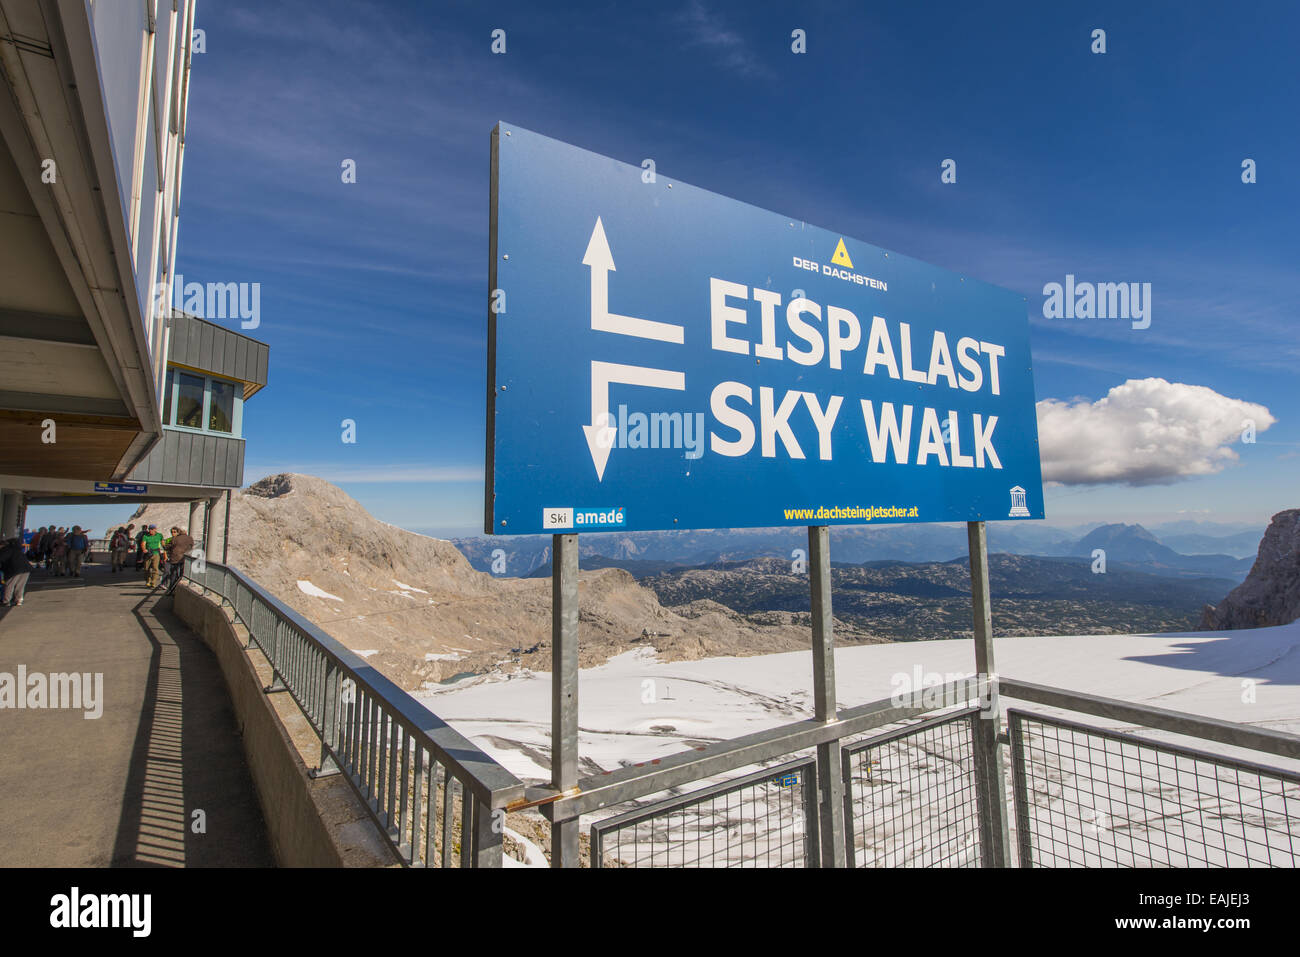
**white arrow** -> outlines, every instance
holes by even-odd
[[[609,313],[608,300],[608,273],[616,270],[601,219],[598,217],[582,262],[591,268],[591,329],[677,344],[684,343],[684,326]]]
[[[596,361],[591,362],[591,402],[592,406],[591,425],[582,426],[599,480],[603,480],[603,476],[617,431],[609,412],[609,385],[613,383],[677,390],[685,390],[685,374],[680,372]]]

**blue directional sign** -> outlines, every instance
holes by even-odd
[[[148,486],[144,484],[132,483],[98,482],[94,482],[94,491],[100,493],[129,494],[147,494]]]
[[[1022,296],[860,241],[672,180],[646,164],[634,167],[502,122],[492,134],[486,531],[499,534],[1024,519],[1044,517],[1026,304]]]

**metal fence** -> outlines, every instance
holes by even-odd
[[[275,678],[266,692],[290,694],[322,742],[319,774],[343,773],[403,864],[411,866],[501,867],[505,806],[524,799],[522,782],[358,656],[233,568],[189,558],[185,564],[184,579],[219,597],[248,632],[248,647],[257,646],[271,664]]]
[[[975,722],[980,720],[978,708],[972,708],[929,720],[844,748],[842,771],[845,785],[847,862],[849,866],[898,867],[981,866],[980,810],[975,771]]]
[[[946,859],[968,844],[971,822],[980,820],[973,781],[973,720],[979,709],[967,706],[979,697],[980,684],[963,679],[930,691],[925,705],[887,699],[840,711],[836,721],[805,720],[582,779],[573,790],[543,805],[542,812],[552,821],[570,821],[668,792],[669,797],[590,824],[592,867],[667,866],[832,866],[843,858],[845,830],[836,822],[857,814],[855,848],[865,849],[872,829],[867,822],[879,808],[901,820],[902,807],[947,789],[951,807],[942,814],[928,816],[926,841]],[[908,755],[909,766],[898,765],[899,780],[910,779],[918,790],[915,796],[898,795],[876,807],[879,796],[864,793],[863,770],[871,766],[873,748],[893,765],[896,755]],[[680,788],[721,778],[718,783],[682,795]],[[928,785],[919,782],[930,759],[936,768]],[[987,855],[966,848],[968,863],[982,863]],[[914,853],[912,863],[918,866],[935,855]],[[749,773],[746,769],[783,760],[788,762]],[[947,712],[930,720],[915,722],[941,708]],[[976,841],[992,838],[975,827]],[[740,778],[725,778],[725,774],[745,771]],[[838,804],[839,815],[826,813]]]
[[[815,867],[818,851],[817,818],[817,786],[814,760],[806,757],[600,821],[591,826],[591,867]]]
[[[1300,776],[1264,765],[1013,709],[1008,711],[1020,866],[1213,867],[1276,866],[1295,867],[1300,853]]]
[[[616,812],[589,825],[591,867],[995,866],[1012,860],[1005,824],[1007,806],[1015,807],[1015,847],[1021,866],[1295,866],[1300,859],[1300,775],[1283,768],[1017,708],[1007,710],[1008,735],[997,736],[998,696],[1300,761],[1300,736],[1007,679],[965,679],[927,690],[923,700],[883,700],[838,712],[833,720],[809,719],[584,778],[568,789],[529,788],[370,666],[231,567],[186,562],[185,578],[222,598],[275,669],[269,692],[289,692],[321,740],[321,771],[344,773],[404,864],[418,866],[501,866],[504,809],[538,805],[554,828]],[[1008,772],[1002,773],[1002,747],[1009,753]]]
[[[586,779],[546,809],[550,818],[591,814],[646,796],[721,777],[717,784],[663,799],[590,824],[592,867],[829,866],[835,862],[821,838],[827,797],[842,787],[844,863],[861,867],[986,867],[1011,858],[995,824],[1006,805],[1014,806],[1020,866],[1294,866],[1300,862],[1300,776],[1285,769],[1019,709],[1007,709],[1009,732],[995,748],[1008,747],[1009,770],[1004,776],[986,751],[995,726],[984,714],[987,693],[959,680],[940,690],[944,711],[883,701],[842,712],[837,722],[800,722]],[[1016,681],[1002,679],[1000,695],[1300,760],[1300,736]],[[828,765],[812,755],[729,780],[722,773],[821,746],[827,738],[839,746],[838,781],[831,782]],[[967,699],[981,701],[980,706],[952,706]]]
[[[981,709],[965,707],[843,745],[838,766],[821,765],[813,754],[639,807],[590,824],[591,867],[827,867],[821,844],[819,805],[831,794],[843,793],[846,861],[850,866],[980,866],[986,861],[980,847],[993,836],[981,825],[987,816],[977,783],[976,734]],[[879,701],[856,711],[847,725],[831,728],[844,739],[864,722],[878,726],[915,717],[916,709]],[[781,741],[798,741],[804,722],[766,732],[767,743],[750,742],[767,750]],[[617,784],[592,803],[608,808],[627,792]],[[828,788],[822,767],[840,775],[842,789]],[[729,742],[717,747],[716,760],[735,750]],[[652,766],[641,777],[654,781],[660,772]],[[698,755],[690,764],[705,770],[710,765]],[[580,792],[597,784],[597,778],[582,782]]]

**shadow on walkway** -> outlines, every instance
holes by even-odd
[[[0,756],[17,787],[0,789],[0,828],[9,838],[0,849],[0,866],[275,866],[258,801],[244,758],[236,719],[216,657],[171,611],[172,599],[129,570],[113,576],[105,566],[86,566],[82,580],[50,579],[36,572],[24,605],[0,616],[0,672],[14,673],[21,663],[29,673],[103,672],[103,718],[87,721],[82,711],[62,709],[0,711]]]

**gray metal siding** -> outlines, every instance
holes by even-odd
[[[204,360],[203,367],[206,371],[223,372],[225,371],[214,363],[213,349],[216,327],[207,323],[201,323],[199,329],[200,353]]]
[[[130,475],[129,481],[228,488],[239,488],[242,484],[245,443],[243,439],[178,431],[169,429],[164,431],[163,439]]]
[[[173,314],[169,356],[170,361],[216,375],[260,386],[266,384],[269,353],[268,345],[212,323],[183,314]]]
[[[246,338],[242,337],[238,337],[234,344],[234,363],[236,368],[247,368],[248,358],[250,350],[250,341]]]

